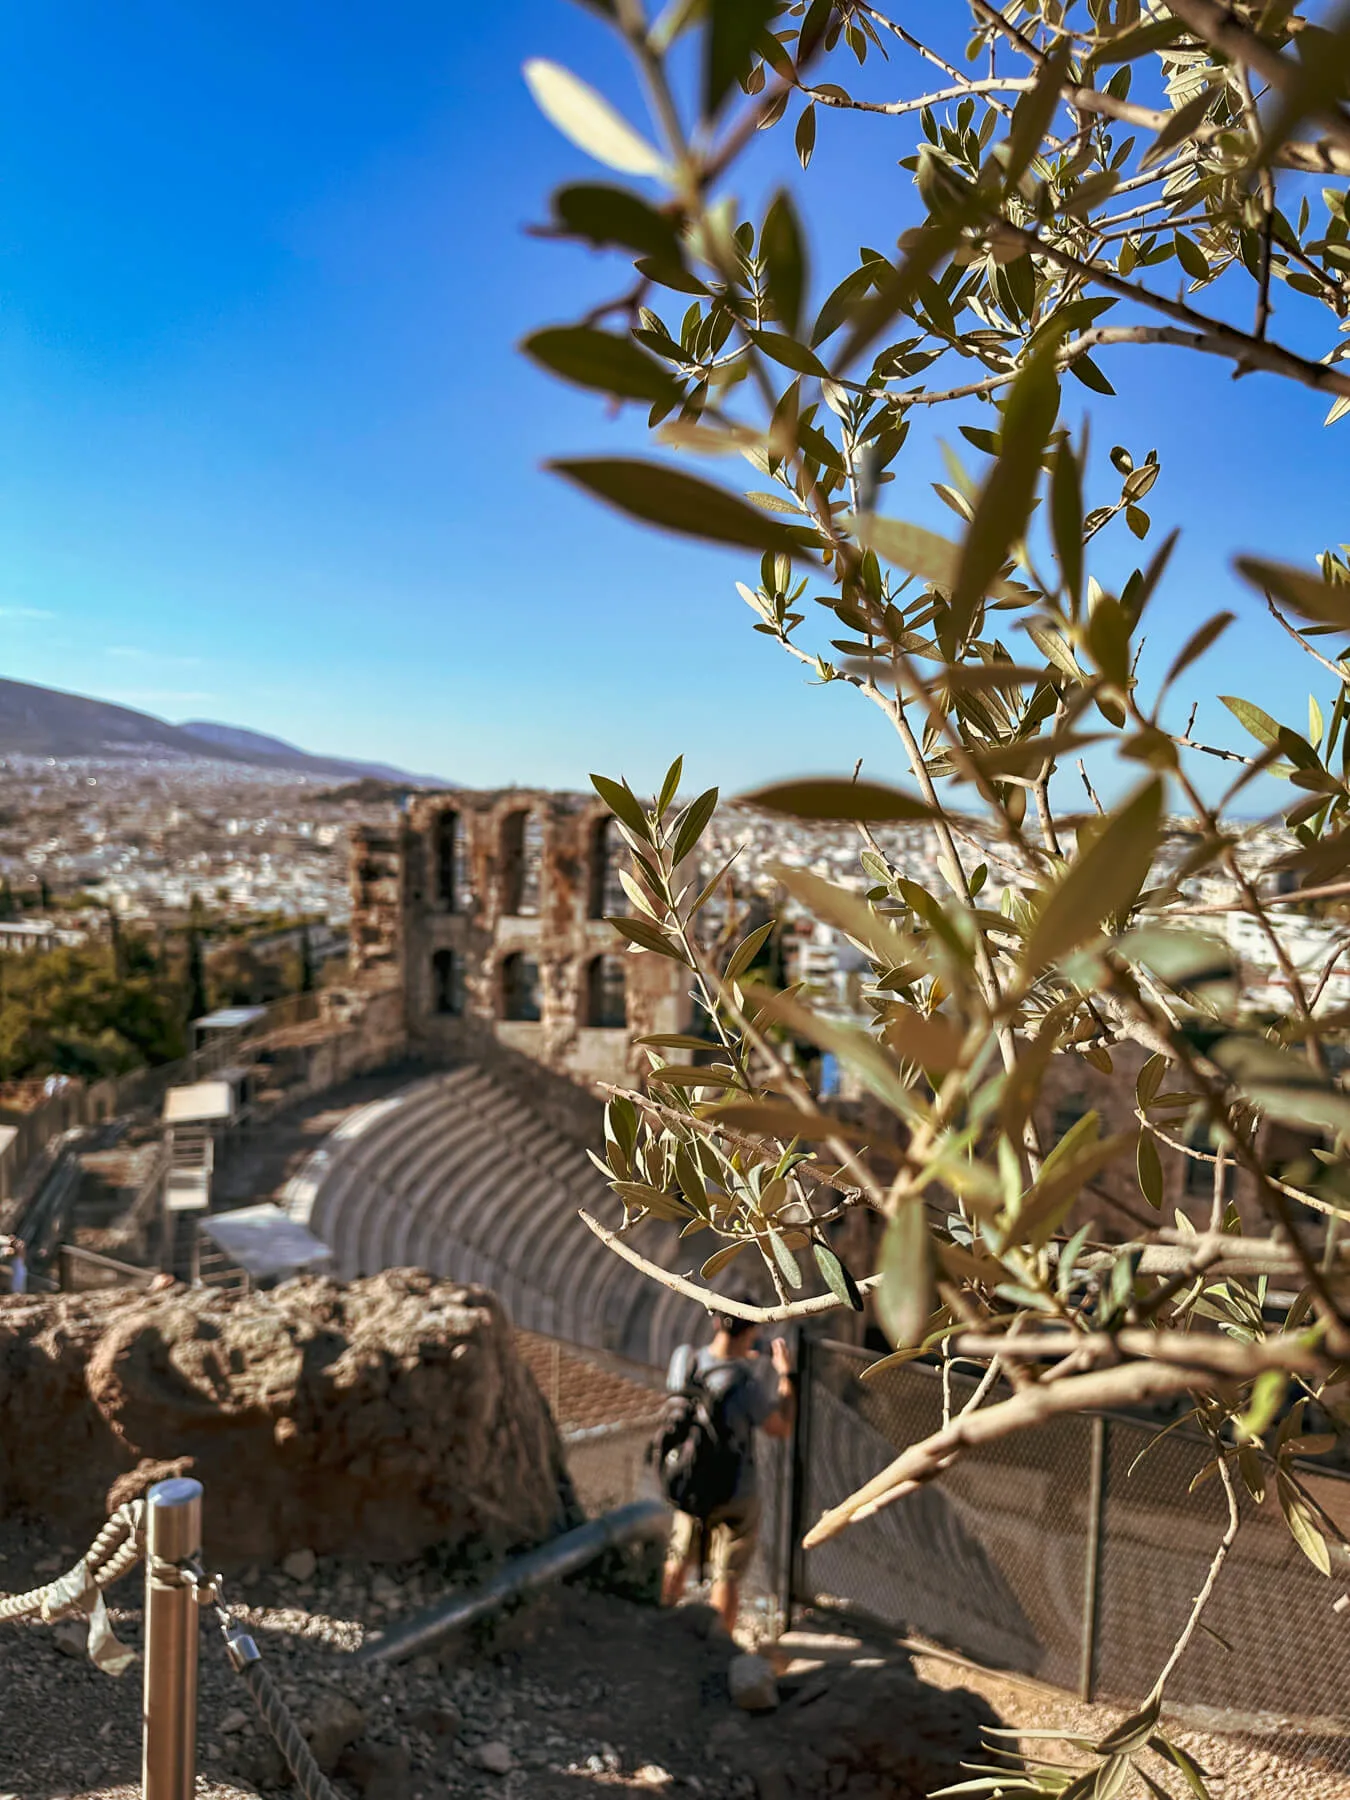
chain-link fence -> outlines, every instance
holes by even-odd
[[[517,1347],[550,1407],[564,1445],[569,1470],[581,1506],[593,1517],[657,1491],[645,1456],[663,1403],[664,1383],[662,1372],[609,1353],[518,1328],[515,1334]]]
[[[588,1516],[595,1517],[636,1500],[658,1493],[655,1479],[646,1456],[655,1425],[619,1422],[612,1425],[578,1428],[561,1433],[568,1466],[578,1500]]]
[[[938,1481],[791,1561],[790,1598],[798,1603],[832,1600],[996,1667],[1022,1672],[1093,1698],[1133,1702],[1151,1688],[1205,1578],[1229,1514],[1220,1482],[1212,1478],[1191,1489],[1212,1454],[1203,1438],[1178,1429],[1155,1441],[1157,1427],[1122,1418],[1068,1416],[964,1454]],[[1332,1579],[1322,1576],[1299,1551],[1271,1498],[1259,1508],[1242,1494],[1243,1522],[1203,1620],[1167,1687],[1172,1703],[1222,1712],[1216,1726],[1280,1731],[1327,1770],[1350,1771],[1350,1723],[1343,1703],[1350,1675],[1350,1614],[1333,1610],[1350,1580],[1350,1566],[1334,1561]],[[819,1340],[805,1346],[800,1423],[791,1496],[794,1536],[943,1420],[944,1376],[941,1369],[910,1363],[861,1383],[867,1352]],[[1308,1477],[1327,1513],[1350,1524],[1350,1480],[1320,1473]],[[947,1403],[956,1411],[970,1396],[974,1381],[949,1373]]]
[[[793,1598],[830,1596],[962,1651],[982,1663],[1021,1670],[1063,1687],[1078,1688],[1081,1674],[1082,1614],[1088,1548],[1092,1425],[1076,1416],[1020,1434],[960,1460],[937,1482],[798,1559]],[[869,1356],[844,1346],[808,1342],[802,1381],[800,1525],[807,1526],[875,1474],[904,1446],[942,1427],[942,1381],[926,1369],[903,1368],[865,1385],[857,1379]],[[969,1394],[970,1384],[952,1383],[952,1402],[957,1407]]]

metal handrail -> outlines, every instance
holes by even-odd
[[[58,1247],[57,1256],[62,1259],[70,1258],[123,1275],[131,1276],[147,1284],[154,1279],[156,1272],[139,1265],[133,1265],[77,1245],[64,1243]]]

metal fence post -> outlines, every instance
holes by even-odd
[[[805,1568],[801,1541],[805,1528],[811,1450],[810,1429],[813,1370],[812,1338],[803,1330],[798,1329],[796,1352],[796,1408],[789,1450],[789,1485],[787,1515],[787,1540],[781,1563],[779,1605],[784,1629],[791,1629],[794,1604],[799,1597],[806,1598]]]
[[[192,1800],[195,1781],[197,1705],[198,1605],[194,1584],[174,1578],[173,1566],[200,1555],[202,1485],[192,1478],[176,1478],[160,1482],[148,1491],[146,1521],[145,1679],[144,1683],[142,1800]]]
[[[1094,1416],[1091,1420],[1089,1476],[1079,1690],[1080,1697],[1085,1703],[1092,1700],[1094,1692],[1104,1515],[1106,1498],[1106,1471],[1108,1436],[1108,1422],[1104,1417]]]

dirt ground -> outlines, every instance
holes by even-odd
[[[1189,1717],[1167,1723],[1168,1733],[1209,1773],[1206,1783],[1213,1800],[1350,1800],[1350,1776],[1330,1773],[1321,1760],[1301,1755],[1298,1734],[1272,1719],[1267,1733],[1238,1736],[1202,1729]],[[943,1656],[916,1654],[914,1667],[923,1680],[936,1687],[960,1686],[982,1695],[1010,1726],[1027,1731],[1059,1730],[1099,1740],[1126,1716],[1122,1709],[1096,1704],[1090,1706],[1061,1691],[985,1671]],[[1161,1765],[1151,1764],[1151,1772],[1182,1800],[1189,1800],[1190,1791],[1178,1774],[1169,1780]],[[1052,1756],[1069,1755],[1062,1743],[1027,1739],[1022,1748]],[[1145,1795],[1142,1782],[1121,1790],[1122,1796]],[[1350,1765],[1350,1734],[1346,1740],[1346,1758]]]
[[[708,1609],[694,1604],[670,1614],[594,1588],[570,1584],[440,1659],[425,1657],[394,1668],[356,1669],[347,1658],[363,1637],[452,1590],[463,1573],[438,1570],[432,1561],[385,1569],[323,1559],[310,1575],[248,1569],[230,1588],[297,1717],[333,1742],[355,1738],[336,1768],[339,1791],[358,1800],[580,1800],[599,1789],[703,1796],[705,1800],[768,1800],[782,1789],[750,1771],[772,1765],[797,1701],[811,1696],[788,1674],[779,1713],[755,1717],[736,1710],[727,1698],[726,1667],[734,1648],[709,1627]],[[0,1800],[135,1800],[139,1793],[140,1667],[111,1680],[43,1625],[0,1625]],[[282,1786],[281,1770],[238,1679],[229,1668],[213,1624],[202,1633],[198,1800],[242,1800]],[[1297,1741],[1272,1722],[1271,1735],[1240,1740],[1177,1724],[1173,1732],[1209,1773],[1212,1800],[1350,1800],[1350,1782],[1299,1757]],[[1015,1728],[1102,1735],[1120,1713],[929,1654],[916,1654],[913,1670],[936,1690],[967,1689]],[[20,1591],[68,1566],[77,1548],[10,1521],[0,1523],[0,1592]],[[806,1622],[844,1646],[833,1653],[858,1667],[911,1659],[909,1651],[884,1636],[852,1645],[829,1619]],[[110,1594],[117,1634],[136,1649],[141,1642],[139,1571]],[[1163,1789],[1184,1800],[1183,1784],[1160,1770]],[[831,1793],[863,1791],[832,1781]]]
[[[725,1670],[736,1646],[712,1628],[709,1609],[694,1604],[672,1613],[576,1582],[547,1595],[440,1659],[427,1656],[393,1667],[355,1668],[348,1655],[365,1636],[454,1589],[463,1572],[439,1572],[431,1561],[381,1568],[325,1559],[303,1580],[276,1570],[249,1570],[228,1584],[231,1598],[301,1725],[359,1738],[335,1770],[340,1793],[362,1800],[459,1800],[460,1796],[529,1800],[578,1800],[597,1789],[682,1792],[716,1800],[755,1800],[758,1787],[745,1768],[784,1715],[753,1718],[730,1704]],[[59,1627],[0,1624],[0,1800],[130,1800],[139,1793],[140,1666],[113,1680],[61,1642]],[[199,1800],[236,1800],[285,1786],[284,1774],[210,1622],[200,1637]],[[9,1522],[0,1524],[0,1591],[22,1591],[69,1566],[75,1547]],[[109,1593],[114,1628],[128,1647],[142,1648],[139,1570]],[[651,1559],[643,1569],[617,1571],[631,1581],[656,1574]]]

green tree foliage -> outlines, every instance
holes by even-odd
[[[1350,1298],[1336,1233],[1350,1206],[1343,1170],[1350,1098],[1337,1075],[1346,1022],[1326,1017],[1274,931],[1274,875],[1292,876],[1303,895],[1350,891],[1350,565],[1332,552],[1294,568],[1250,558],[1237,566],[1320,685],[1306,729],[1233,697],[1231,744],[1195,745],[1174,704],[1231,616],[1209,618],[1151,689],[1136,674],[1149,609],[1166,604],[1169,535],[1120,583],[1101,574],[1098,539],[1149,545],[1160,469],[1154,453],[1091,458],[1060,416],[1065,388],[1103,420],[1133,358],[1186,353],[1314,391],[1331,427],[1350,407],[1350,21],[1252,1],[1041,0],[890,11],[854,0],[675,0],[650,18],[642,0],[593,0],[635,63],[652,117],[639,128],[573,71],[536,61],[525,72],[540,107],[577,148],[600,165],[553,195],[551,230],[631,264],[583,321],[540,329],[524,349],[560,378],[642,409],[662,457],[559,460],[558,473],[635,521],[756,553],[759,574],[737,585],[756,630],[823,683],[843,683],[891,723],[908,788],[830,778],[786,783],[754,797],[788,815],[858,823],[866,896],[783,867],[782,885],[869,956],[871,1031],[821,1016],[808,997],[748,979],[758,934],[713,962],[698,935],[699,895],[680,871],[712,816],[716,791],[678,805],[679,765],[651,804],[597,777],[633,854],[630,915],[613,921],[633,950],[685,964],[718,1035],[718,1059],[691,1067],[692,1039],[651,1038],[647,1093],[609,1106],[606,1168],[623,1210],[619,1247],[653,1215],[699,1239],[706,1282],[738,1254],[759,1255],[778,1289],[777,1318],[874,1302],[901,1356],[938,1346],[1003,1371],[1012,1391],[907,1453],[813,1528],[817,1540],[936,1476],[971,1436],[1004,1436],[1051,1412],[1189,1396],[1236,1526],[1239,1487],[1275,1493],[1297,1541],[1325,1571],[1329,1525],[1299,1480],[1302,1408],[1312,1399],[1345,1431]],[[749,218],[733,189],[746,150],[777,128],[806,168],[821,132],[852,133],[849,155],[908,172],[912,203],[848,264],[823,269],[806,217],[786,185]],[[1219,873],[1266,937],[1295,1003],[1277,1024],[1245,1007],[1224,948],[1191,918],[1178,879]],[[1079,1056],[1106,1070],[1122,1043],[1146,1050],[1131,1131],[1107,1135],[1094,1114],[1046,1142],[1033,1115],[1051,1057]],[[1199,1622],[1199,1601],[1139,1718],[1085,1755],[1079,1775],[1032,1765],[1012,1791],[1112,1794],[1155,1753],[1183,1767],[1155,1729],[1165,1680]],[[858,1134],[818,1105],[789,1046],[793,1037],[834,1053],[903,1127],[898,1173],[878,1175]],[[948,535],[906,520],[894,495],[928,473],[910,425],[952,407],[975,473],[953,459],[937,491],[956,517]],[[1158,1145],[1188,1144],[1199,1129],[1220,1156],[1208,1229],[1159,1215]],[[1324,1132],[1335,1150],[1297,1185],[1264,1164],[1261,1129],[1270,1119]],[[1258,774],[1284,780],[1282,870],[1250,870],[1252,782]],[[942,877],[928,888],[891,866],[874,836],[878,822],[928,822]],[[1124,798],[1108,811],[1053,780],[1087,746],[1118,761]],[[1122,1163],[1140,1192],[1101,1235],[1068,1227],[1076,1205]],[[878,1266],[846,1271],[830,1241],[839,1216],[861,1206],[879,1216]],[[1268,1223],[1253,1236],[1221,1202],[1224,1161],[1243,1169]],[[1152,876],[1166,821],[1183,814],[1194,839],[1178,878]],[[1196,775],[1206,751],[1230,779],[1217,801]],[[1269,1278],[1300,1293],[1286,1316],[1263,1306]],[[1007,886],[1000,906],[981,903],[992,862]],[[750,491],[716,470],[751,465]]]
[[[119,974],[111,945],[66,947],[42,954],[0,954],[0,1079],[18,1079],[60,1074],[94,1079],[177,1058],[185,1053],[180,986],[160,973],[150,947],[142,938],[123,935],[124,973]]]
[[[216,1007],[267,1004],[294,990],[295,984],[284,957],[262,955],[246,941],[227,944],[210,956],[206,964],[208,993],[211,1005]]]

